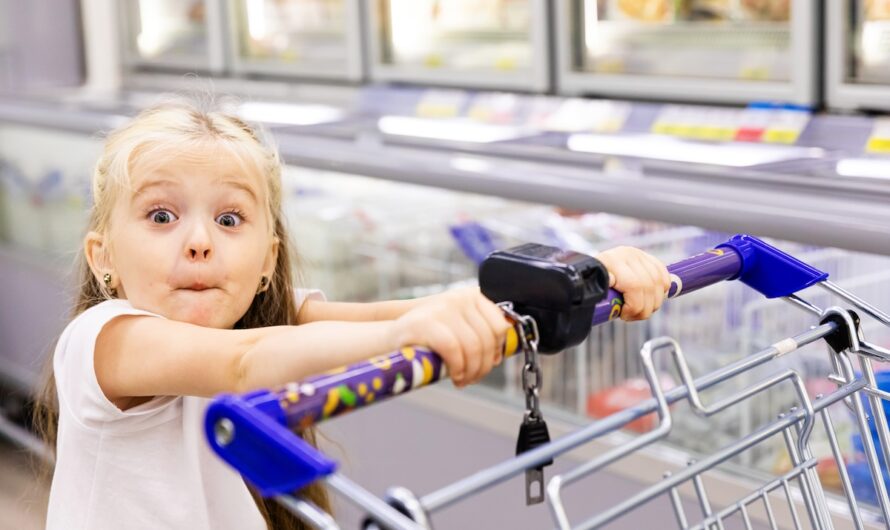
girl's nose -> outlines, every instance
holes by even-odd
[[[189,251],[191,259],[197,261],[203,261],[207,260],[210,256],[211,252],[211,248],[190,248]]]
[[[206,227],[203,223],[197,222],[189,234],[185,249],[186,257],[192,261],[206,261],[212,256],[212,247],[210,235]]]

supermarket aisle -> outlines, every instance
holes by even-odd
[[[44,528],[44,516],[48,489],[35,484],[33,463],[29,454],[11,444],[4,439],[0,438],[0,530],[35,530]]]

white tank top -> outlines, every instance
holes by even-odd
[[[135,309],[127,300],[109,300],[92,307],[74,319],[65,329],[56,347],[53,360],[60,409],[57,444],[57,459],[50,493],[47,523],[48,530],[158,529],[266,529],[266,525],[240,475],[213,453],[204,437],[203,418],[208,399],[190,396],[158,397],[123,412],[107,399],[98,384],[94,368],[94,347],[100,331],[106,323],[120,315],[158,315]],[[299,302],[306,298],[308,292],[299,292]]]

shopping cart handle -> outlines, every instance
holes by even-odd
[[[785,297],[828,279],[829,275],[752,236],[739,234],[734,236],[726,242],[717,246],[718,250],[724,249],[733,251],[741,257],[741,266],[737,276],[730,278],[739,280],[768,298]]]
[[[221,396],[212,403],[206,415],[205,431],[213,449],[236,468],[266,495],[291,491],[334,471],[335,464],[289,431],[303,429],[326,419],[447,378],[446,366],[438,355],[426,348],[409,348],[319,375],[271,391],[263,390],[240,396]],[[768,297],[787,296],[828,278],[826,274],[751,236],[738,235],[713,249],[668,266],[672,281],[668,297],[674,298],[722,281],[737,279]],[[623,299],[618,291],[610,290],[593,309],[592,326],[607,322],[620,315]],[[506,353],[514,353],[517,341],[514,334],[508,341],[511,345]],[[289,460],[299,460],[301,464],[288,466]]]

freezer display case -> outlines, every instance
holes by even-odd
[[[373,0],[367,5],[371,6],[370,23],[371,76],[374,80],[412,82],[455,86],[540,91],[548,89],[548,75],[547,4],[544,0]]]
[[[125,67],[132,69],[161,69],[219,74],[225,70],[225,47],[223,37],[224,28],[223,19],[224,15],[223,0],[126,0],[118,4],[122,31],[123,61]]]
[[[573,0],[556,3],[558,54],[558,89],[567,94],[589,93],[636,98],[650,98],[745,104],[765,100],[808,105],[814,104],[818,95],[816,69],[818,58],[816,38],[818,16],[814,4],[806,0]]]
[[[827,48],[826,53],[826,89],[829,106],[839,109],[867,109],[890,110],[890,0],[839,0],[826,3]]]
[[[232,0],[228,5],[231,64],[236,73],[256,74],[358,81],[363,75],[361,16],[361,0]]]

